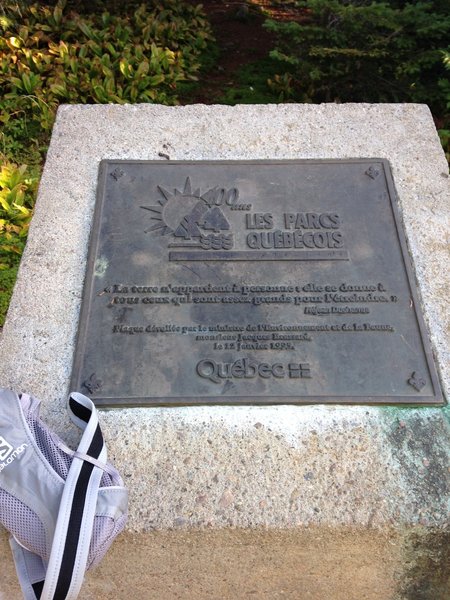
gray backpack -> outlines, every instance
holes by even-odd
[[[17,573],[25,600],[75,600],[81,587],[86,570],[100,562],[113,540],[124,528],[127,517],[127,492],[116,469],[107,462],[107,453],[98,420],[97,410],[91,400],[82,394],[74,393],[69,397],[68,408],[72,421],[84,431],[77,451],[72,451],[39,418],[39,401],[28,395],[0,389],[0,522],[11,534],[10,541]]]

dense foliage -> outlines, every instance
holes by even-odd
[[[269,20],[265,25],[277,35],[277,44],[270,56],[280,61],[280,73],[271,82],[284,96],[307,102],[360,102],[423,102],[428,104],[435,115],[442,116],[447,113],[449,98],[449,83],[443,60],[445,50],[449,50],[450,28],[450,14],[447,1],[385,2],[357,0],[308,0],[294,3],[304,14],[299,22],[277,22]]]
[[[37,173],[30,173],[25,164],[19,167],[13,164],[5,163],[0,170],[0,270],[5,270],[14,266],[18,263],[24,247],[29,225],[31,220],[38,179]]]
[[[24,247],[33,210],[38,179],[38,169],[31,170],[25,165],[19,166],[5,162],[0,169],[0,325],[1,325],[8,306],[10,294],[15,281],[17,270]]]
[[[61,103],[115,103],[154,102],[166,104],[177,104],[180,83],[196,79],[203,55],[212,39],[210,26],[201,8],[176,0],[154,0],[141,5],[137,2],[62,0],[55,2],[30,2],[23,0],[3,3],[0,9],[0,156],[2,166],[0,178],[0,326],[4,319],[4,312],[14,279],[15,270],[25,243],[28,225],[31,218],[39,172],[47,147],[57,107]],[[110,11],[102,11],[106,5]]]
[[[65,7],[66,2],[61,0],[53,7],[35,3],[25,7],[12,6],[0,19],[0,86],[3,92],[0,105],[1,117],[4,126],[2,135],[3,151],[28,160],[26,138],[37,139],[36,150],[41,146],[40,134],[51,129],[56,108],[60,102],[79,103],[98,103],[153,102],[172,104],[177,101],[177,86],[179,82],[195,78],[200,66],[200,57],[211,37],[208,24],[200,9],[174,0],[153,3],[152,10],[143,4],[128,16],[112,15],[106,12],[81,16]]]
[[[442,124],[442,128],[438,130],[440,135],[442,144],[446,153],[447,160],[450,164],[450,52],[444,51],[443,54],[443,61],[448,73],[448,77],[444,79],[440,80],[440,85],[446,104],[444,116],[441,122]]]

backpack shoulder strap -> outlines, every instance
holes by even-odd
[[[40,598],[45,578],[46,570],[46,566],[42,558],[21,546],[12,535],[9,541],[12,552],[18,579],[25,600],[35,600]]]
[[[97,411],[92,401],[82,394],[72,393],[69,398],[68,407],[73,422],[84,431],[77,452],[74,456],[65,484],[58,515],[49,562],[40,600],[75,600],[82,585],[86,568],[96,508],[98,492],[103,472],[102,466],[107,464],[107,451],[99,424]],[[92,458],[93,462],[83,459],[80,454]]]

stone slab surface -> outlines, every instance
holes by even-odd
[[[131,556],[139,556],[150,585],[160,586],[160,598],[245,598],[256,589],[256,598],[300,597],[293,591],[304,585],[304,598],[392,598],[445,600],[449,594],[447,551],[450,493],[448,408],[242,406],[238,407],[198,407],[113,410],[100,414],[110,454],[123,474],[131,492],[129,530],[88,585],[83,599],[108,597],[108,573]],[[59,109],[28,242],[11,306],[0,342],[0,385],[35,394],[43,400],[42,415],[58,434],[74,444],[78,436],[69,424],[65,410],[99,164],[102,159],[159,159],[162,152],[175,160],[211,160],[380,157],[390,160],[409,246],[444,391],[449,389],[448,233],[448,169],[428,107],[421,105],[331,105],[213,106],[166,107],[150,105],[120,106],[63,106]],[[346,566],[386,584],[377,596],[327,569],[330,552],[340,556]],[[286,577],[288,594],[282,595],[283,584],[255,584],[256,571],[265,579],[266,556],[275,556],[290,573],[302,564],[306,569],[298,579]],[[329,596],[326,586],[314,592],[308,573],[325,586],[327,576],[347,589],[347,595]],[[6,578],[0,582],[0,597],[15,599],[13,568],[7,557]],[[128,568],[123,570],[123,599],[135,586],[136,598],[145,597]],[[327,536],[322,564],[310,529]],[[360,563],[349,548],[353,538],[359,553],[374,557]],[[176,576],[164,564],[163,546],[178,569]],[[192,570],[187,569],[186,544],[193,544]],[[160,547],[159,566],[151,569],[155,546]],[[0,541],[1,554],[9,556],[4,534]],[[253,563],[243,550],[250,534],[255,536],[248,545]],[[288,559],[283,563],[283,547],[289,534]],[[236,593],[232,581],[245,581]],[[247,556],[242,570],[236,556]],[[389,535],[394,537],[397,549],[390,548]],[[274,582],[284,570],[272,570]]]

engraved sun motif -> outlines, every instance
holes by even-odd
[[[203,236],[205,229],[217,233],[224,230],[229,230],[230,226],[221,209],[215,205],[219,190],[215,186],[201,195],[200,188],[193,190],[189,176],[185,182],[183,192],[175,188],[173,194],[161,186],[157,186],[161,196],[156,206],[141,206],[141,208],[152,213],[151,219],[155,223],[144,232],[156,232],[162,235],[169,235],[186,240],[197,240]]]

